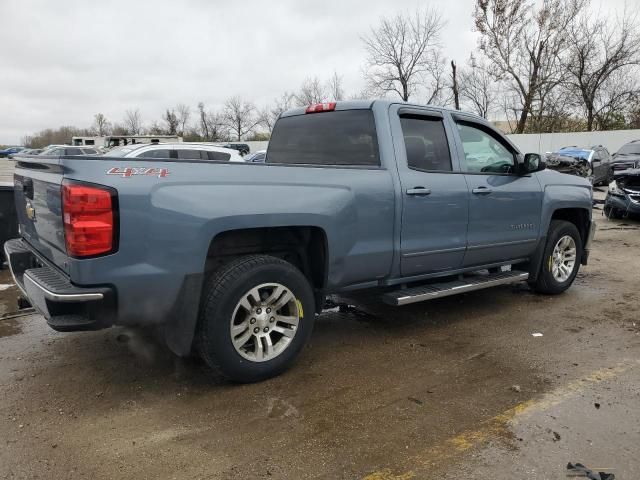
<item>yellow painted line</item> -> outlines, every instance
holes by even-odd
[[[586,387],[611,379],[639,364],[637,360],[633,363],[620,364],[611,368],[603,368],[544,395],[538,399],[534,399],[523,402],[481,423],[480,428],[473,430],[469,430],[428,448],[413,457],[409,463],[413,465],[412,469],[402,473],[395,473],[389,468],[370,473],[362,480],[408,480],[416,478],[416,470],[431,468],[452,459],[469,450],[487,443],[492,439],[508,433],[510,426],[537,412],[545,411],[563,402],[578,393],[584,391]]]

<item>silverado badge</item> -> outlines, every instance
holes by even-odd
[[[36,217],[36,213],[35,210],[30,202],[27,202],[26,207],[26,214],[29,219],[34,222],[35,222]]]

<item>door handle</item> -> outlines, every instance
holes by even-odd
[[[488,194],[492,193],[492,189],[482,186],[483,187],[478,187],[473,189],[472,192],[474,194]]]
[[[405,190],[407,195],[418,196],[426,196],[431,194],[431,189],[430,189],[423,187],[415,187],[413,188]]]

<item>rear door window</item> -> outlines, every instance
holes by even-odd
[[[138,158],[148,158],[163,159],[167,159],[172,158],[170,149],[158,149],[156,150],[150,150],[137,155]]]
[[[84,153],[82,149],[78,148],[67,148],[65,152],[65,155],[69,155],[73,156],[78,155],[83,155]]]
[[[407,158],[407,163],[410,168],[423,171],[429,171],[448,172],[452,170],[452,163],[444,125],[442,119],[410,115],[403,115],[400,120],[402,128]]]
[[[179,149],[177,151],[178,159],[191,160],[199,160],[208,159],[206,153],[208,152],[201,150]]]
[[[341,111],[307,114],[281,118],[276,124],[270,140],[266,163],[299,164],[333,166],[379,166],[380,164],[374,119],[372,110],[346,110]]]
[[[232,156],[228,153],[216,151],[208,151],[206,152],[202,152],[207,154],[207,158],[208,160],[221,161],[229,161],[231,157]]]

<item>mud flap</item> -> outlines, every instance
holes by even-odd
[[[191,353],[193,340],[198,317],[203,281],[203,274],[192,274],[185,277],[180,291],[179,296],[169,321],[165,324],[164,333],[165,341],[168,347],[178,356],[187,356]]]
[[[540,239],[537,247],[529,262],[529,277],[528,282],[535,282],[538,277],[542,267],[544,259],[543,258],[546,245],[547,237],[545,236]]]

